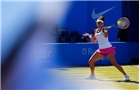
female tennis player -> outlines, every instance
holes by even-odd
[[[109,57],[108,58],[115,67],[124,75],[125,79],[125,80],[129,80],[129,76],[128,76],[120,65],[116,62],[115,54],[115,52],[116,54],[115,49],[111,44],[108,39],[108,28],[106,27],[104,27],[105,18],[102,16],[100,16],[96,21],[97,26],[98,28],[94,30],[94,34],[93,37],[88,33],[83,34],[83,36],[87,36],[94,42],[96,42],[98,40],[99,49],[97,50],[96,51],[91,57],[89,60],[89,64],[91,72],[91,74],[85,78],[88,79],[94,79],[96,78],[95,75],[94,71],[95,67],[94,63],[99,60],[103,58],[105,56]]]

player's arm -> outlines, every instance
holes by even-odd
[[[95,29],[92,34],[93,34],[93,37],[90,39],[94,42],[98,41],[97,40],[96,35],[95,37],[96,31]]]
[[[98,41],[97,40],[96,36],[95,36],[91,38],[90,39],[94,42]]]
[[[84,33],[83,36],[87,36],[94,42],[98,41],[97,40],[97,38],[95,36],[95,32],[93,37],[88,33]]]
[[[103,30],[104,34],[104,37],[107,38],[108,36],[108,28],[106,26]]]

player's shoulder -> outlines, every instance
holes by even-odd
[[[92,29],[92,32],[95,32],[97,29],[98,28],[94,29],[96,28]]]
[[[93,32],[97,32],[98,28],[97,28],[93,30],[95,31]]]

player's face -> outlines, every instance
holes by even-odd
[[[103,27],[104,24],[101,22],[96,22],[96,23],[99,28]]]

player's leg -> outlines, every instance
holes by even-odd
[[[115,67],[124,75],[126,80],[129,80],[129,76],[127,75],[123,69],[116,61],[115,55],[113,54],[111,54],[107,56],[108,58]]]
[[[96,52],[90,57],[89,61],[89,65],[91,72],[91,74],[87,77],[85,78],[88,79],[93,79],[94,77],[94,71],[95,67],[94,63],[104,57],[105,56],[97,52]]]
[[[94,76],[94,67],[95,69],[94,63],[99,60],[103,58],[105,56],[97,52],[96,52],[90,57],[89,62],[89,64],[92,76],[93,74]]]

